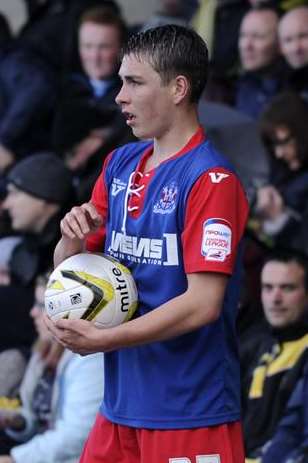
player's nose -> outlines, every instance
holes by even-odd
[[[128,94],[126,89],[124,85],[125,84],[123,84],[115,99],[115,102],[119,105],[121,106],[122,105],[128,101]]]

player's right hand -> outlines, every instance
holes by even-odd
[[[103,223],[102,218],[92,203],[88,202],[81,205],[73,207],[63,218],[60,225],[62,237],[72,239],[72,240],[76,239],[83,240],[90,234],[96,231]]]

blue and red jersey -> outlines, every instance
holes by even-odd
[[[87,248],[91,251],[103,251],[119,260],[131,270],[138,288],[139,302],[137,316],[141,316],[187,290],[187,274],[198,272],[217,272],[230,275],[222,310],[218,320],[197,330],[166,341],[123,349],[105,354],[105,394],[101,412],[113,422],[134,427],[160,429],[179,429],[209,426],[238,420],[240,416],[240,385],[235,322],[237,309],[240,280],[240,265],[239,246],[246,222],[248,210],[246,198],[242,187],[229,162],[215,150],[200,128],[184,148],[148,172],[144,172],[144,166],[153,149],[153,142],[140,142],[129,144],[114,151],[107,160],[93,190],[92,201],[105,219],[104,227],[88,239]]]

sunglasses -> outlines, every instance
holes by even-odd
[[[280,146],[284,146],[294,141],[295,140],[293,135],[290,134],[285,137],[279,139],[273,138],[270,141],[271,146],[276,147]]]

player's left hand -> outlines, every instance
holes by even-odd
[[[48,329],[58,342],[66,348],[81,355],[85,355],[97,352],[103,352],[110,349],[106,348],[108,343],[103,341],[107,341],[107,336],[103,335],[109,330],[103,330],[99,329],[91,322],[79,319],[73,320],[61,319],[54,322],[44,313],[44,321]]]

